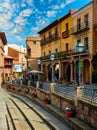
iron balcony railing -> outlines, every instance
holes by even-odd
[[[63,39],[69,37],[69,30],[65,30],[67,31],[62,32],[62,37]]]
[[[46,38],[41,40],[41,45],[44,44],[51,42],[60,38],[56,32],[55,34],[53,34]]]
[[[85,22],[78,24],[72,28],[70,30],[70,34],[75,34],[82,33],[84,31],[88,30],[90,27],[90,25],[88,21],[86,22]]]
[[[73,55],[79,53],[75,51],[77,50],[73,49],[72,50],[68,50],[60,52],[54,53],[53,54],[55,55],[55,59],[66,59],[67,57],[68,56]],[[50,55],[51,54],[40,57],[40,60],[50,60]],[[89,53],[89,52],[88,48],[85,47],[82,53]]]

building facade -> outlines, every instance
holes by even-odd
[[[73,40],[72,35],[70,38],[70,29],[72,26],[72,19],[71,14],[75,12],[74,10],[70,10],[70,12],[66,15],[59,19],[55,21],[39,32],[41,39],[42,57],[40,58],[42,62],[41,63],[42,67],[42,71],[45,73],[46,81],[51,81],[52,79],[52,71],[54,68],[54,79],[56,82],[61,80],[62,78],[64,81],[68,78],[65,75],[65,65],[64,65],[67,60],[68,62],[67,56],[69,55],[70,51],[72,48],[72,42]],[[53,64],[52,61],[50,58],[53,53],[54,57]]]
[[[38,69],[38,60],[41,56],[41,50],[40,41],[40,37],[36,37],[32,36],[33,37],[26,37],[26,44],[27,50],[26,57],[27,63],[28,71],[35,69]]]
[[[81,61],[80,61],[82,65],[80,69],[81,69],[81,82],[84,83],[92,83],[92,63],[93,49],[93,45],[94,47],[93,42],[93,2],[91,2],[89,3],[80,9],[74,14],[72,15],[73,21],[73,28],[71,30],[71,35],[73,35],[73,40],[74,48],[76,48],[76,46],[80,43],[82,43],[84,47],[84,49],[82,53],[79,55],[81,55]],[[75,81],[76,79],[77,81],[78,73],[77,75],[78,69],[78,56],[79,54],[75,54],[73,55],[72,56],[72,72]]]
[[[92,75],[93,79],[92,77],[93,81],[92,79],[93,83],[97,83],[97,0],[93,0],[93,33],[94,45],[93,50],[94,54],[92,62],[93,67],[93,71]]]
[[[84,47],[83,52],[82,51],[80,55],[81,57],[80,66],[81,74],[80,72],[81,82],[84,83],[92,83],[92,74],[93,70],[92,65],[92,58],[94,54],[94,50],[93,33],[93,2],[91,2],[89,3],[80,9],[76,11],[72,10],[66,15],[63,17],[55,21],[40,31],[39,33],[42,40],[41,41],[42,53],[42,57],[40,58],[42,62],[41,63],[43,72],[46,74],[46,81],[51,81],[52,73],[52,65],[54,66],[54,77],[56,81],[60,81],[61,78],[65,83],[70,82],[76,82],[77,84],[78,78],[78,64],[79,58],[78,60],[79,54],[76,50],[76,46],[80,43],[82,43]],[[54,54],[54,58],[53,65],[52,62],[50,59],[50,55],[53,54]],[[57,32],[57,36],[56,38],[55,36],[53,40],[54,33],[55,32]]]
[[[4,58],[4,81],[7,81],[11,79],[12,78],[12,74],[13,64],[13,57],[12,57],[5,55]]]
[[[13,46],[9,47],[11,46],[8,46],[8,56],[14,57],[13,58],[13,70],[12,68],[13,77],[12,75],[13,78],[18,77],[23,75],[23,72],[27,70],[26,58],[25,57],[26,53],[26,49],[21,46],[20,46],[14,45],[16,46],[11,47]],[[17,49],[16,47],[17,46]]]
[[[0,88],[4,80],[4,45],[8,44],[7,43],[7,41],[6,36],[4,32],[0,32],[0,62],[1,60],[0,65]]]

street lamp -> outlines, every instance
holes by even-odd
[[[81,66],[80,61],[80,54],[83,50],[84,47],[82,43],[78,43],[76,46],[76,50],[79,54],[78,61],[78,86],[82,85],[81,84],[81,74],[80,70]]]
[[[54,66],[53,62],[55,57],[52,53],[50,56],[50,60],[52,61],[52,84],[55,80],[54,79]]]
[[[38,60],[38,71],[40,71],[40,66],[41,62],[39,58]],[[38,81],[40,81],[40,73],[38,73]]]

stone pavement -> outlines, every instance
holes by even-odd
[[[27,94],[26,95],[22,94],[22,93],[20,94],[24,96],[22,97],[16,94],[16,96],[17,96],[23,100],[25,99],[26,102],[30,104],[36,109],[37,107],[37,105],[34,104],[33,106],[33,102],[37,104],[38,104],[38,107],[41,106],[39,109],[37,109],[39,113],[43,115],[44,114],[40,112],[44,110],[42,109],[41,111],[41,107],[42,107],[56,117],[60,120],[61,123],[60,123],[60,124],[59,126],[58,122],[55,121],[54,117],[52,117],[52,120],[50,120],[49,119],[49,116],[47,115],[48,118],[45,119],[49,120],[50,123],[52,123],[56,129],[57,130],[68,130],[71,128],[66,128],[61,124],[62,122],[65,124],[66,124],[72,128],[70,129],[77,130],[95,130],[94,128],[88,125],[88,124],[77,118],[70,118],[68,121],[65,117],[65,113],[61,111],[61,110],[54,106],[50,104],[48,104],[44,105],[43,101],[42,101],[37,98],[32,99],[32,98],[31,96]],[[46,110],[44,113],[46,114]],[[25,98],[26,97],[28,98]],[[28,100],[29,99],[31,100]]]
[[[71,130],[71,128],[70,128],[65,124],[59,120],[55,117],[50,114],[50,113],[46,111],[38,105],[32,102],[30,98],[30,100],[27,98],[23,96],[20,96],[18,93],[16,96],[22,99],[23,100],[25,100],[23,101],[28,103],[28,105],[29,105],[35,109],[39,114],[45,118],[45,120],[46,120],[54,126],[56,130]],[[7,101],[7,98],[10,96],[8,96],[10,93],[10,91],[8,95],[8,91],[5,90],[1,88],[0,89],[0,93],[1,97],[0,95],[0,101],[2,101],[2,103],[0,105],[1,106],[3,107],[3,112],[1,108],[1,115],[4,114],[2,115],[6,115],[6,108],[5,101]],[[2,126],[1,123],[1,119],[0,122],[0,130],[8,130],[7,126],[6,117],[3,117],[2,122]],[[37,130],[40,130],[39,126]],[[17,129],[20,130],[22,129]],[[36,118],[35,116],[34,118]],[[44,130],[46,130],[45,128]],[[30,113],[29,114],[30,116]]]

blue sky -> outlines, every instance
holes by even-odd
[[[24,45],[22,46],[26,47],[26,36],[37,36],[38,34],[37,32],[39,31],[55,20],[65,15],[71,9],[78,9],[82,7],[91,1],[93,0],[0,0],[0,31],[2,31],[6,33],[8,44],[13,44]]]

